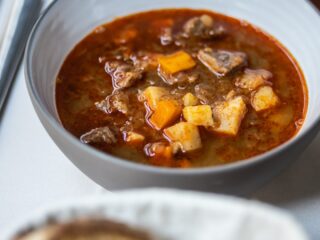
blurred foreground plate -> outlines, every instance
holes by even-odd
[[[76,200],[72,200],[45,208],[27,217],[7,232],[2,239],[11,240],[15,234],[28,229],[45,226],[48,221],[54,219],[59,222],[66,222],[76,218],[89,217],[101,217],[113,220],[148,231],[158,239],[175,240],[304,240],[308,239],[301,228],[292,217],[273,207],[261,203],[218,195],[160,189],[151,189],[149,190],[134,190]]]

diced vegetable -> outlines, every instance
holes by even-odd
[[[129,143],[136,144],[138,144],[144,142],[145,138],[144,136],[138,133],[134,132],[128,132],[126,135],[125,141]]]
[[[209,105],[200,105],[198,106],[189,106],[184,108],[183,111],[183,116],[186,121],[195,125],[200,126],[212,126],[214,125],[212,109],[211,108]]]
[[[164,132],[169,139],[173,142],[177,142],[181,143],[184,152],[192,151],[201,148],[202,146],[201,140],[199,132],[198,127],[193,124],[186,122],[181,122],[177,124],[164,130]]]
[[[246,105],[242,97],[238,96],[238,97],[220,103],[216,105],[213,109],[213,113],[214,117],[218,120],[220,124],[219,123],[218,127],[213,127],[209,129],[215,132],[225,134],[225,135],[236,136],[237,134],[242,121],[245,116],[247,109]]]
[[[279,99],[277,95],[274,93],[273,89],[269,86],[262,86],[264,87],[260,87],[252,96],[251,101],[252,106],[257,112],[261,111],[266,110],[275,106],[279,103]]]
[[[157,107],[155,111],[152,115],[150,119],[150,122],[156,129],[160,130],[169,125],[179,118],[180,115],[182,111],[182,108],[178,101],[174,100],[162,100],[158,102]]]
[[[194,106],[198,104],[199,104],[199,102],[198,98],[191,93],[187,93],[183,98],[184,106]]]
[[[159,63],[161,68],[165,73],[170,74],[174,74],[181,71],[187,70],[193,68],[196,64],[196,63],[191,56],[187,53],[183,51],[179,51],[175,53],[170,55],[164,56],[159,57]]]
[[[151,86],[144,90],[143,95],[146,100],[148,105],[152,110],[156,110],[157,105],[159,101],[163,96],[168,94],[169,93],[166,88],[158,87]]]

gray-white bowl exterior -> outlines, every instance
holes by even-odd
[[[312,28],[317,22],[320,26],[320,19],[316,11],[304,0],[272,0],[268,1],[248,0],[239,1],[235,0],[224,1],[218,0],[152,0],[122,0],[121,4],[116,0],[101,1],[97,0],[56,0],[46,11],[38,21],[31,35],[27,46],[25,58],[25,70],[28,89],[36,111],[42,123],[49,134],[62,151],[79,169],[96,182],[109,190],[150,187],[169,187],[236,194],[245,194],[255,189],[277,174],[300,155],[314,138],[319,130],[319,122],[320,96],[316,93],[319,88],[320,71],[316,70],[320,63],[319,53],[320,49],[320,29]],[[55,82],[57,74],[65,58],[75,45],[95,27],[103,23],[110,21],[116,17],[147,10],[166,8],[178,8],[180,7],[209,9],[246,20],[260,27],[275,37],[287,47],[299,63],[305,75],[309,92],[309,104],[305,122],[299,133],[290,141],[264,154],[239,162],[222,166],[187,170],[159,168],[134,163],[103,153],[83,144],[64,129],[59,120],[55,104]],[[265,13],[272,13],[272,17],[267,17]]]

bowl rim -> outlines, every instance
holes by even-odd
[[[186,169],[181,169],[155,166],[132,162],[132,161],[114,156],[108,153],[103,152],[81,142],[64,128],[51,114],[46,108],[37,92],[36,88],[32,80],[31,53],[35,47],[34,46],[34,40],[39,28],[43,21],[56,5],[64,0],[53,0],[42,13],[34,25],[27,42],[24,58],[24,68],[27,88],[35,109],[39,111],[49,125],[60,135],[77,148],[81,148],[89,154],[95,156],[104,161],[108,161],[116,165],[133,170],[159,174],[176,175],[196,175],[220,173],[228,172],[245,168],[264,162],[284,152],[304,139],[320,124],[320,113],[313,121],[302,133],[302,128],[292,138],[278,146],[264,153],[245,159],[234,162],[221,165]],[[320,17],[320,13],[313,4],[307,1],[303,1],[311,7],[316,14]],[[306,81],[306,87],[308,91],[308,86]],[[303,75],[304,73],[300,67]],[[49,131],[44,127],[47,132]]]

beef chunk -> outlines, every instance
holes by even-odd
[[[239,52],[235,52],[220,50],[212,50],[211,48],[207,48],[199,51],[198,55],[198,59],[211,71],[218,77],[222,77],[226,75],[231,72],[236,70],[247,65],[247,56],[245,53]]]
[[[160,77],[161,77],[164,82],[170,85],[174,85],[177,84],[180,86],[182,86],[194,83],[199,79],[199,74],[195,73],[179,72],[175,74],[168,74],[161,70],[163,69],[159,68],[158,72]]]
[[[118,142],[117,141],[117,140],[114,133],[111,131],[109,127],[100,127],[102,128],[97,128],[92,130],[89,132],[82,135],[80,139],[81,141],[82,142],[87,144],[90,143],[106,143],[110,144]]]
[[[105,68],[106,72],[112,77],[113,83],[115,89],[120,89],[127,88],[133,86],[136,82],[138,80],[142,79],[143,75],[142,76],[143,71],[142,69],[129,63],[120,61],[111,61],[106,63]]]
[[[98,109],[105,112],[109,114],[110,113],[118,111],[126,115],[128,113],[128,109],[129,99],[127,95],[124,92],[118,91],[113,94],[109,96],[104,100],[95,104]]]
[[[235,85],[240,88],[250,90],[248,91],[252,91],[263,85],[267,84],[269,79],[273,76],[271,72],[267,71],[268,70],[260,69],[256,70],[246,69],[243,75],[236,80]]]
[[[214,28],[214,21],[210,16],[206,15],[201,15],[203,16],[191,18],[189,21],[187,21],[183,28],[184,32],[183,31],[183,36],[187,38],[191,37],[195,37],[205,39],[210,39],[221,36],[225,33],[225,29],[224,28],[220,26],[221,27]]]

